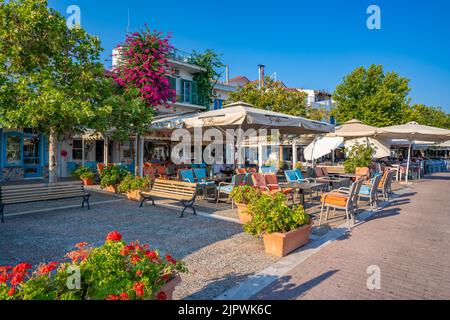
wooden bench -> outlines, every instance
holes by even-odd
[[[89,200],[90,194],[85,191],[81,181],[71,181],[67,182],[62,182],[50,184],[46,183],[21,185],[0,186],[0,210],[2,222],[4,224],[4,207],[8,205],[54,200],[82,197],[83,198],[82,209],[86,203],[89,211],[90,209]]]
[[[195,202],[197,193],[197,184],[177,181],[169,180],[156,179],[152,187],[151,191],[147,192],[142,192],[140,193],[143,199],[140,204],[141,208],[146,201],[151,201],[153,206],[155,203],[153,197],[163,198],[168,199],[176,200],[180,201],[184,208],[182,212],[180,217],[182,218],[187,208],[191,208],[196,216],[196,211],[193,206]]]

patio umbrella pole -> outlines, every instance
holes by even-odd
[[[408,182],[408,177],[410,165],[411,159],[411,152],[412,142],[410,139],[409,143],[408,152],[408,156],[406,172],[406,178],[405,180],[407,184]]]

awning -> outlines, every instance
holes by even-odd
[[[333,126],[322,122],[310,120],[305,118],[292,116],[256,108],[249,104],[240,102],[231,104],[222,109],[201,113],[194,117],[188,118],[184,120],[186,128],[211,128],[218,127],[222,129],[231,129],[242,128],[243,130],[252,129],[278,129],[281,134],[294,134],[327,133],[334,130]]]
[[[179,129],[184,127],[184,120],[195,116],[199,114],[198,112],[185,112],[187,113],[182,113],[165,115],[154,117],[151,126],[150,126],[152,130],[170,130]]]

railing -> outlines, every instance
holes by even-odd
[[[194,64],[191,60],[192,60],[192,55],[184,51],[179,50],[174,48],[168,54],[168,58],[173,60],[178,61],[185,63]]]

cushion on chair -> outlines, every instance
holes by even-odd
[[[227,186],[222,186],[218,187],[218,190],[223,193],[228,193],[228,194],[232,192],[233,188],[233,186],[231,185],[225,185]]]
[[[359,194],[362,195],[370,195],[371,189],[371,187],[366,185],[363,185],[360,190]]]
[[[322,203],[344,207],[346,206],[347,202],[348,196],[345,195],[340,193],[329,193],[331,194],[323,195],[322,195],[321,199]]]

